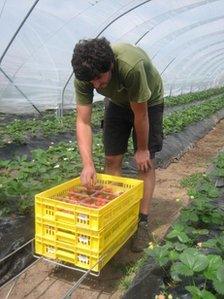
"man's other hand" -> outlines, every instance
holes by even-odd
[[[144,172],[148,172],[152,167],[150,158],[150,154],[149,150],[137,150],[134,157],[137,165],[138,170]]]

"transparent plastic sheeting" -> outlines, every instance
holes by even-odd
[[[68,81],[72,71],[70,62],[74,46],[80,39],[104,36],[113,43],[122,41],[135,44],[143,48],[149,55],[163,77],[166,95],[199,90],[223,85],[224,43],[224,0],[171,0],[167,1],[161,0],[141,1],[115,0],[111,1],[107,0],[62,0],[58,1],[54,0],[0,0],[0,112],[24,113],[35,112],[32,104],[40,110],[54,109],[61,104],[63,95],[64,108],[70,108],[74,107],[73,77]],[[103,98],[96,94],[95,101]],[[66,84],[65,93],[62,92]]]

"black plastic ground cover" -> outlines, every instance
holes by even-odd
[[[12,143],[0,148],[0,156],[2,160],[11,160],[19,156],[23,155],[27,155],[28,158],[31,158],[32,154],[32,150],[34,150],[38,148],[44,149],[48,149],[48,148],[52,143],[57,144],[62,141],[64,142],[73,141],[74,141],[74,132],[67,132],[65,133],[58,133],[58,134],[47,137],[42,136],[42,135],[34,137],[28,138],[27,138],[26,142],[22,143]]]
[[[156,261],[149,255],[143,266],[139,270],[135,276],[130,287],[128,289],[123,296],[122,299],[155,299],[155,296],[162,292],[162,286],[166,283],[167,279],[167,274],[169,271],[170,266],[169,264],[165,267],[160,267]],[[218,210],[224,213],[224,182],[223,178],[213,178],[214,185],[220,188],[221,195],[215,199],[211,202],[216,208]],[[209,230],[209,232],[207,235],[203,235],[198,238],[195,242],[204,242],[221,234],[224,231],[217,226],[212,226],[208,224],[208,227],[205,228]],[[176,288],[172,288],[170,292],[173,299],[192,299],[192,297],[185,289],[184,285],[177,285]],[[215,248],[201,248],[201,253],[206,255],[211,254],[219,254]],[[195,282],[197,287],[203,286],[205,282],[199,280]],[[211,173],[214,169],[213,167],[206,172]],[[172,228],[167,231],[166,236],[170,232]],[[161,245],[165,242],[162,241],[160,245]],[[224,297],[216,298],[218,299],[224,298]],[[192,284],[189,280],[189,285]],[[187,282],[188,278],[185,278]]]
[[[34,232],[34,222],[33,217],[23,216],[18,216],[14,218],[8,218],[0,219],[0,260],[2,259],[17,249],[23,244],[24,244],[29,240],[33,238]],[[31,244],[25,248],[20,250],[15,256],[10,257],[6,260],[0,263],[0,286],[6,282],[28,265],[34,260],[31,249]]]
[[[140,269],[138,273],[134,279],[131,286],[122,298],[123,299],[149,299],[153,298],[154,299],[155,297],[159,292],[160,286],[162,285],[165,275],[164,270],[157,265],[155,261],[152,257],[149,257],[146,261],[143,267],[141,268]]]

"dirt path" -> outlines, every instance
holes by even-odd
[[[170,225],[178,215],[182,206],[187,204],[188,200],[185,189],[182,188],[179,183],[182,178],[196,172],[205,172],[212,159],[224,145],[224,119],[206,136],[197,143],[194,148],[188,151],[180,160],[172,163],[167,169],[157,169],[157,184],[151,208],[150,219],[150,229],[154,234],[156,239],[161,239]],[[54,267],[48,263],[40,261],[33,267],[20,277],[15,286],[9,298],[12,299],[20,299],[24,298],[33,299],[41,298],[42,299],[61,299],[72,284],[72,282],[77,281],[82,275],[72,271]],[[116,299],[121,297],[121,291],[116,288],[123,274],[126,266],[136,261],[141,255],[130,252],[130,242],[128,242],[124,248],[122,248],[102,271],[99,278],[90,277],[84,281],[76,292],[72,296],[73,299],[85,299],[89,298],[94,299],[98,298],[103,299],[109,298]],[[0,298],[5,298],[12,285],[12,283],[0,290]]]

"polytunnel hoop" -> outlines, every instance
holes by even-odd
[[[19,92],[19,93],[23,95],[23,96],[34,108],[42,117],[42,113],[40,111],[32,102],[20,88],[15,84],[14,83],[12,79],[6,74],[4,70],[0,67],[0,70],[4,75],[13,85]]]
[[[8,50],[18,34],[20,30],[23,26],[33,10],[39,1],[40,0],[36,0],[33,5],[32,5],[30,9],[16,31],[8,44],[0,58],[0,65],[2,64],[3,59],[5,56]],[[42,115],[40,111],[25,94],[19,87],[15,85],[13,81],[4,71],[0,66],[0,68],[1,71],[4,75],[13,85],[24,97],[30,103],[31,103],[35,110],[41,115]]]
[[[133,10],[134,10],[139,7],[143,5],[148,2],[150,2],[153,0],[149,0],[142,2],[128,10],[123,13],[115,18],[111,21],[100,31],[96,37],[97,38],[112,24],[120,18]],[[68,78],[62,91],[62,99],[60,109],[61,110],[60,115],[63,116],[64,97],[65,90],[69,82],[73,75],[73,70],[72,72]]]

